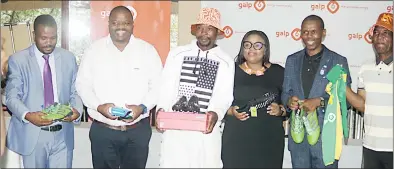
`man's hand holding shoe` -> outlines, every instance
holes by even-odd
[[[72,108],[72,110],[73,114],[70,116],[63,119],[63,121],[68,122],[72,122],[79,118],[80,114],[76,109]]]
[[[109,112],[110,107],[114,107],[116,106],[112,103],[104,103],[106,104],[102,104],[97,107],[97,111],[107,118],[113,120],[117,119],[117,117],[111,115],[110,110]]]
[[[53,122],[53,121],[48,119],[44,119],[43,116],[47,115],[42,112],[29,112],[25,115],[25,119],[31,123],[39,127],[43,126],[47,126],[52,124]]]
[[[144,108],[140,105],[127,105],[126,103],[126,106],[125,104],[126,108],[131,110],[133,114],[131,119],[124,119],[121,121],[127,122],[125,123],[130,123],[137,119],[142,113],[143,115]]]
[[[289,98],[287,105],[290,109],[294,111],[295,110],[299,108],[299,103],[298,105],[299,99],[297,96],[293,96]]]

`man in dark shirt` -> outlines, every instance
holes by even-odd
[[[302,68],[302,74],[301,72],[303,84],[302,86],[304,91],[304,95],[307,96],[309,96],[310,90],[312,87],[315,76],[316,72],[317,73],[321,59],[323,51],[323,49],[322,48],[320,52],[316,54],[311,56],[306,52],[305,55]]]
[[[282,102],[288,104],[286,105],[288,112],[290,112],[299,108],[298,101],[302,100],[303,104],[300,108],[304,109],[308,113],[316,111],[317,115],[317,119],[321,132],[323,128],[325,106],[329,96],[325,91],[325,89],[329,81],[325,77],[332,67],[338,64],[343,66],[345,70],[349,70],[346,58],[328,49],[322,42],[326,34],[323,20],[318,16],[314,15],[310,15],[303,20],[301,28],[301,37],[305,45],[304,49],[293,54],[287,57],[285,68],[285,76],[283,85]],[[338,161],[335,161],[332,165],[324,166],[321,139],[321,133],[316,144],[312,145],[308,144],[306,130],[302,143],[296,143],[290,135],[289,140],[289,148],[293,168],[338,168]],[[347,82],[350,86],[351,80],[349,72]]]

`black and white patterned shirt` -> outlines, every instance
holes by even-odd
[[[214,87],[216,79],[219,63],[218,61],[212,60],[207,57],[189,56],[185,56],[182,65],[180,82],[178,90],[178,101],[182,96],[186,96],[188,100],[194,95],[198,98],[198,103],[200,107],[200,113],[204,113],[207,111]]]

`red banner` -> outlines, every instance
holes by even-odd
[[[112,9],[117,6],[122,5],[128,7],[132,12],[134,16],[134,35],[148,42],[154,46],[158,52],[161,58],[163,65],[168,54],[170,47],[170,29],[171,1],[90,1],[91,11],[91,37],[93,41],[108,35],[108,17]]]

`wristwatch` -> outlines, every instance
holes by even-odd
[[[323,97],[320,97],[321,101],[320,102],[320,107],[325,107],[325,101]]]
[[[147,107],[143,104],[138,105],[141,106],[143,109],[142,114],[148,113],[147,112]]]

